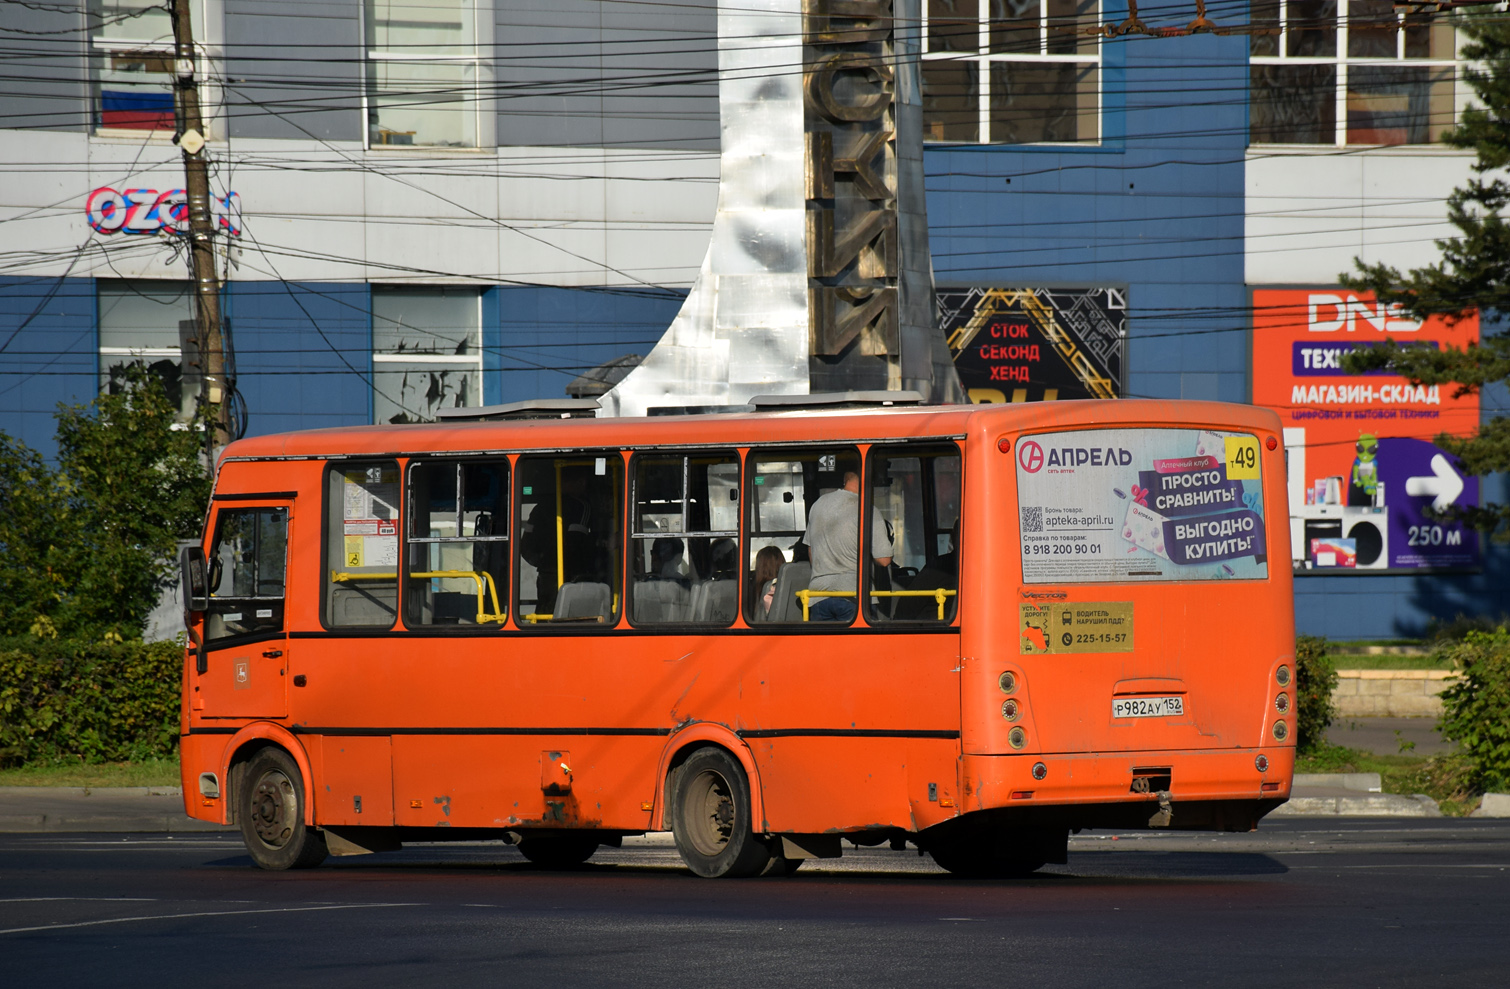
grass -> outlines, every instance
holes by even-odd
[[[1296,758],[1296,773],[1356,773],[1375,772],[1380,774],[1383,792],[1402,795],[1425,794],[1436,801],[1445,816],[1464,816],[1479,805],[1480,795],[1471,792],[1466,783],[1471,766],[1459,752],[1435,756],[1395,755],[1380,755],[1336,745],[1328,745],[1316,751]]]
[[[80,763],[45,766],[28,766],[0,770],[0,786],[17,787],[115,787],[176,786],[180,784],[178,760],[176,756],[171,758],[129,763],[84,764]]]
[[[1359,655],[1331,652],[1329,657],[1336,668],[1340,670],[1449,670],[1453,668],[1450,661],[1437,659],[1431,655],[1414,656],[1410,655]]]

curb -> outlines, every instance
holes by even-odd
[[[1425,794],[1407,796],[1381,793],[1355,796],[1292,796],[1289,801],[1269,813],[1268,818],[1332,816],[1386,817],[1439,817],[1443,816],[1436,802]]]
[[[229,832],[234,828],[190,818],[184,813],[181,789],[177,787],[0,787],[0,833],[56,833],[60,832],[147,833]]]
[[[1487,793],[1483,796],[1480,806],[1470,813],[1469,817],[1482,818],[1510,818],[1510,794],[1500,793]]]

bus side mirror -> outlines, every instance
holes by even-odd
[[[187,612],[205,612],[209,606],[209,593],[205,558],[202,548],[195,546],[183,548],[180,559],[181,569],[181,584],[184,607]]]

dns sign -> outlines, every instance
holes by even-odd
[[[188,233],[189,221],[186,191],[182,189],[159,190],[130,188],[122,190],[101,186],[90,193],[86,202],[86,216],[91,229],[103,234],[155,234],[161,231],[183,234]],[[211,208],[217,227],[232,236],[241,236],[241,211],[239,194],[229,191],[224,197],[211,196]]]

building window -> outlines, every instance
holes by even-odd
[[[1099,140],[1100,47],[1098,0],[927,0],[922,71],[925,140],[932,142],[1021,144],[1030,143],[1093,143]]]
[[[441,409],[481,405],[481,297],[479,291],[461,288],[392,288],[375,286],[372,291],[374,384],[374,421],[378,423],[431,421]]]
[[[180,408],[179,421],[187,422],[193,417],[200,389],[197,368],[185,368],[183,357],[186,346],[192,351],[194,326],[192,298],[188,282],[148,281],[101,281],[97,283],[99,342],[99,372],[102,392],[116,393],[122,385],[123,374],[128,364],[142,362],[161,378],[170,401]],[[196,363],[191,353],[190,364]]]
[[[167,5],[153,0],[93,0],[90,6],[90,52],[95,69],[94,124],[96,130],[175,131],[173,29]]]
[[[1423,10],[1397,9],[1392,0],[1252,0],[1251,22],[1274,33],[1253,35],[1250,42],[1251,101],[1250,134],[1251,144],[1390,145],[1433,144],[1454,124],[1456,113],[1454,82],[1457,69],[1455,31],[1445,15]]]
[[[368,136],[370,147],[413,146],[472,148],[478,147],[479,94],[478,15],[476,0],[365,0]]]

